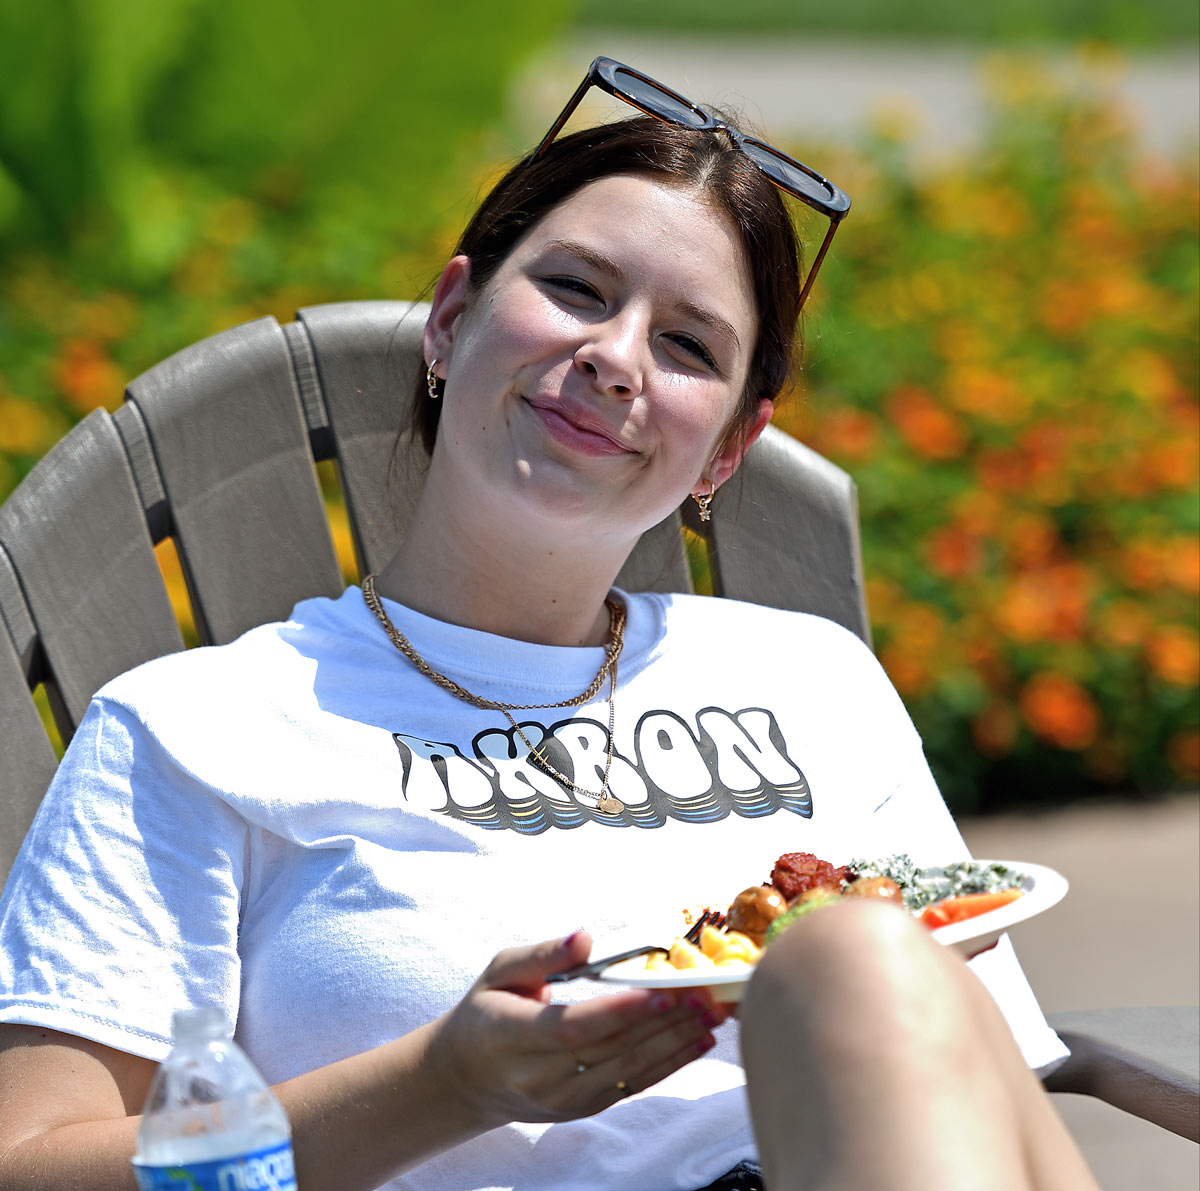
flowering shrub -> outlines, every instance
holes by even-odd
[[[942,786],[961,809],[1121,787],[1155,790],[1200,777],[1198,594],[1200,587],[1197,331],[1197,164],[1140,157],[1120,113],[1095,98],[1059,95],[1048,81],[1011,62],[994,77],[995,117],[983,151],[955,164],[922,170],[909,163],[897,138],[883,136],[862,156],[814,155],[857,199],[809,316],[800,399],[781,412],[780,424],[849,470],[859,484],[870,605],[879,657],[912,711]]]

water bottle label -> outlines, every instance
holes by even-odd
[[[294,1169],[293,1151],[288,1141],[278,1146],[239,1156],[213,1161],[174,1166],[144,1165],[134,1160],[134,1169],[140,1191],[297,1191]]]

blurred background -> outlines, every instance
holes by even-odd
[[[1032,934],[1031,978],[1048,1008],[1198,999],[1196,886],[1200,765],[1200,498],[1198,141],[1200,15],[1194,0],[737,0],[527,0],[406,3],[401,0],[43,0],[0,3],[0,500],[73,422],[99,406],[116,408],[128,380],[183,345],[245,320],[339,299],[419,296],[432,283],[480,189],[540,136],[598,52],[625,60],[700,101],[726,105],[851,193],[855,206],[825,265],[805,319],[806,358],[777,421],[850,471],[859,485],[875,647],[915,718],[941,785],[977,850],[1060,866],[1076,886],[1052,937]],[[1129,852],[1137,872],[1171,873],[1170,913],[1126,917],[1103,970],[1062,954],[1063,922],[1101,951],[1115,900],[1096,874]],[[1092,1120],[1107,1186],[1196,1186],[1195,1148],[1186,1144],[1161,1168],[1106,1117]],[[351,575],[351,556],[332,471],[322,472],[334,531]],[[190,615],[170,545],[159,554],[181,621]]]
[[[1189,0],[994,0],[990,3],[781,0],[662,0],[653,7],[627,0],[459,0],[440,6],[379,0],[263,0],[236,6],[213,0],[0,0],[0,75],[9,81],[0,111],[0,497],[80,415],[119,403],[126,381],[177,348],[242,320],[338,299],[419,295],[434,277],[480,187],[539,136],[598,51],[624,59],[700,99],[728,105],[846,188],[855,201],[806,314],[806,360],[778,422],[853,472],[860,487],[876,648],[917,721],[943,789],[958,812],[1194,787],[1200,774],[1197,339],[1197,6]]]

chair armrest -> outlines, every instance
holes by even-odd
[[[1200,1007],[1184,1007],[1149,1007],[1069,1012],[1049,1015],[1048,1021],[1071,1051],[1070,1058],[1044,1081],[1048,1091],[1091,1095],[1200,1144]]]

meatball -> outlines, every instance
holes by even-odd
[[[771,885],[760,885],[743,890],[730,905],[727,924],[728,929],[743,933],[761,947],[769,924],[789,906],[781,893]]]
[[[862,878],[849,883],[843,891],[846,897],[865,898],[870,898],[894,901],[898,904],[903,904],[902,894],[898,884],[890,878],[885,876]]]
[[[771,875],[771,884],[790,902],[809,889],[825,886],[839,891],[847,875],[846,867],[836,867],[810,853],[790,853],[779,856]]]

